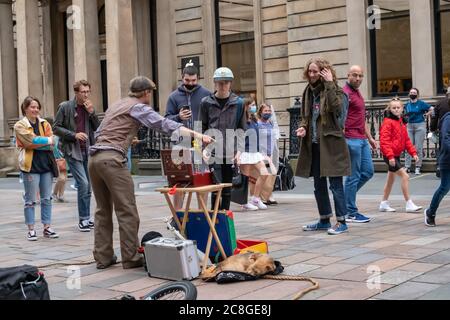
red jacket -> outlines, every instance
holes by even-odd
[[[380,131],[380,148],[383,155],[389,159],[394,159],[395,157],[399,157],[404,150],[407,150],[410,155],[413,156],[417,155],[416,149],[410,140],[407,131],[406,126],[403,122],[403,120],[396,117],[389,113],[384,119]]]

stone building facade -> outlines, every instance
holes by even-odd
[[[255,92],[259,101],[266,101],[275,107],[282,130],[288,132],[289,114],[286,110],[291,107],[306,85],[301,75],[306,61],[313,56],[320,55],[330,60],[335,66],[340,83],[344,83],[349,65],[361,64],[367,73],[361,89],[368,103],[382,102],[393,94],[405,94],[411,86],[419,88],[422,97],[433,100],[439,97],[447,85],[450,72],[450,32],[450,1],[444,0],[158,0],[0,0],[0,142],[4,147],[10,145],[10,123],[19,116],[20,101],[29,94],[40,98],[44,105],[43,116],[53,116],[59,103],[74,96],[70,85],[77,79],[88,79],[93,85],[93,99],[98,112],[103,112],[109,103],[127,94],[128,81],[138,73],[156,80],[158,87],[154,102],[158,110],[164,113],[167,96],[179,83],[182,63],[192,60],[199,64],[202,84],[212,89],[212,74],[217,66],[226,65],[232,68],[236,76],[235,89],[243,95]]]

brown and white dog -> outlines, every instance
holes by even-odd
[[[201,275],[201,279],[206,280],[213,278],[218,274],[223,271],[234,271],[246,273],[255,276],[261,276],[270,272],[274,271],[276,267],[273,259],[267,254],[248,252],[250,253],[239,254],[228,257],[228,258],[216,265],[214,265],[202,271]]]

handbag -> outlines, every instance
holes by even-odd
[[[51,170],[53,177],[57,178],[59,175],[59,168],[53,153],[52,151],[46,151],[48,158]]]
[[[242,185],[243,181],[243,176],[240,171],[239,167],[236,165],[235,165],[231,168],[233,168],[233,172],[232,183],[233,188],[239,187]]]
[[[67,170],[66,164],[66,160],[63,158],[58,158],[60,159],[56,159],[56,162],[60,173],[62,172],[66,172]]]

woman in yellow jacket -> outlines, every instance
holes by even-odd
[[[35,215],[36,195],[39,190],[41,201],[41,221],[44,227],[43,236],[49,238],[58,238],[58,234],[51,228],[51,222],[52,200],[51,202],[53,176],[57,175],[57,169],[52,152],[53,140],[53,133],[51,127],[47,121],[39,117],[41,105],[38,99],[29,96],[22,102],[21,109],[24,118],[18,121],[14,127],[16,139],[16,144],[19,150],[19,166],[23,177],[23,181],[25,192],[24,198],[25,202],[24,208],[25,222],[28,227],[27,239],[31,241],[37,241],[37,235],[34,228],[35,222]]]

